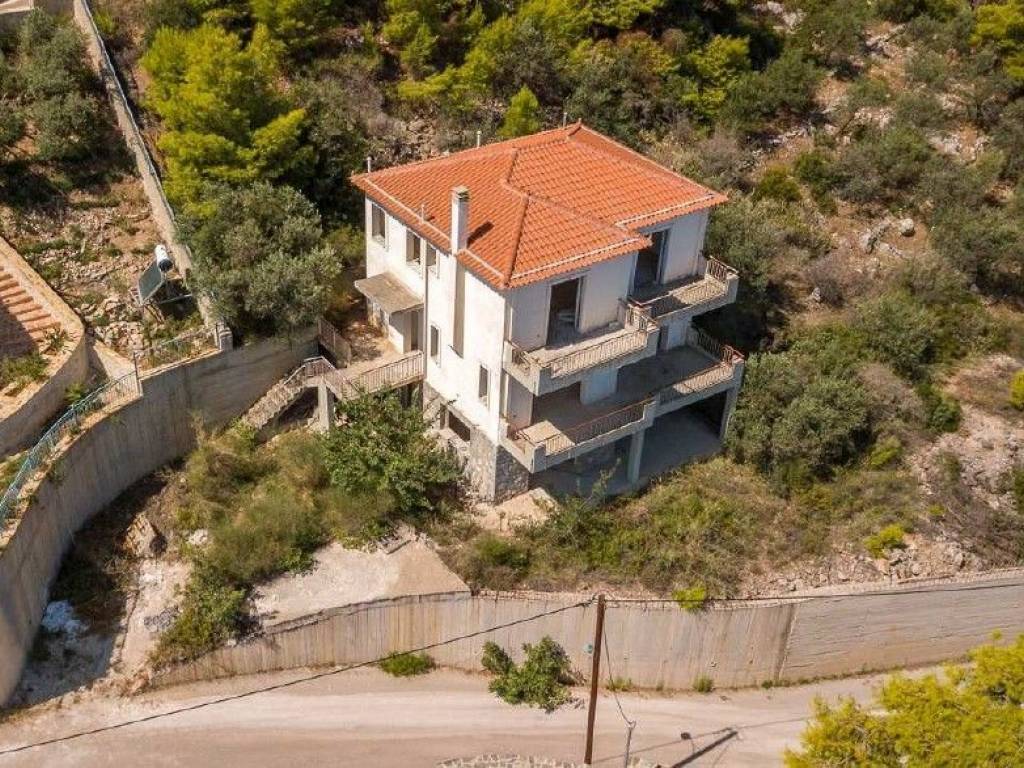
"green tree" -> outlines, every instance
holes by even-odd
[[[915,680],[894,675],[883,686],[875,701],[864,706],[848,699],[834,706],[817,701],[814,718],[803,734],[800,750],[786,752],[785,761],[788,768],[833,768],[837,766],[1017,766],[1024,751],[1024,637],[1020,637],[1008,647],[982,646],[971,653],[973,666],[950,666],[942,677],[932,674]]]
[[[183,229],[194,255],[194,279],[229,323],[239,332],[267,335],[291,331],[309,325],[323,312],[339,269],[338,261],[331,248],[323,244],[320,218],[312,204],[298,192],[286,186],[275,187],[263,182],[240,188],[222,188],[211,197],[212,214],[205,218],[186,216]]]
[[[978,6],[975,12],[976,22],[973,38],[974,44],[991,46],[1001,57],[1006,73],[1019,84],[1024,82],[1024,0],[1005,0],[1001,2],[984,3]]]
[[[273,39],[281,42],[289,52],[294,53],[307,49],[316,43],[331,20],[332,0],[250,0],[252,15],[256,22],[265,26]]]
[[[666,0],[589,0],[589,11],[592,18],[595,23],[617,30],[625,30],[633,28],[640,16],[650,15],[656,12],[665,5]]]
[[[688,94],[684,100],[699,117],[710,120],[716,117],[732,87],[736,84],[740,77],[750,71],[749,41],[745,38],[715,35],[701,48],[688,56],[685,61],[687,68],[692,72],[697,90]]]
[[[102,124],[102,111],[96,98],[90,94],[72,93],[48,97],[31,105],[29,112],[35,132],[34,138],[38,156],[44,160],[75,160],[87,157],[96,149],[100,136],[97,126]]]
[[[161,29],[141,63],[154,80],[147,94],[147,104],[162,118],[165,130],[159,141],[168,167],[167,192],[173,203],[201,214],[206,181],[241,184],[263,179],[300,178],[309,171],[313,158],[312,150],[300,142],[306,113],[291,108],[274,87],[275,62],[258,40],[244,47],[239,37],[215,26],[205,25],[193,30]]]
[[[504,138],[512,138],[532,134],[541,129],[543,117],[537,97],[524,85],[511,100],[499,133]]]
[[[777,122],[804,115],[815,106],[815,94],[824,72],[794,46],[786,49],[780,57],[774,60],[762,71],[741,76],[732,87],[722,107],[722,116],[725,123],[749,134],[764,132]]]
[[[639,144],[639,133],[643,130],[670,123],[678,109],[679,101],[677,63],[659,44],[644,33],[623,33],[615,41],[605,40],[581,46],[573,56],[572,77],[576,85],[565,106],[571,117],[583,117],[594,128],[635,146]]]
[[[89,65],[83,36],[76,28],[43,11],[37,10],[29,14],[19,26],[17,42],[17,72],[20,89],[26,98],[32,101],[88,90],[96,81]]]
[[[803,14],[793,33],[793,42],[821,64],[834,67],[848,68],[861,51],[866,27],[870,16],[870,7],[866,0],[796,0],[793,4]]]
[[[365,396],[341,403],[338,408],[346,427],[331,431],[324,439],[327,456],[326,461],[333,484],[345,491],[362,495],[385,495],[392,500],[399,515],[417,517],[437,510],[442,498],[451,492],[461,473],[452,458],[438,449],[436,442],[426,435],[426,426],[421,412],[417,409],[403,407],[395,395],[382,397]]]

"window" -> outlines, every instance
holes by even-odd
[[[488,404],[489,390],[489,371],[485,366],[481,365],[479,366],[478,387],[478,395],[480,399],[484,404]]]
[[[386,238],[386,217],[382,208],[374,204],[371,204],[371,232],[373,239],[385,244]]]
[[[661,277],[662,263],[667,237],[667,230],[661,230],[651,234],[652,245],[641,250],[638,254],[636,268],[634,275],[634,290],[650,286],[658,282]]]
[[[419,265],[423,249],[423,243],[422,239],[410,230],[407,230],[406,257],[407,264],[415,267]]]
[[[425,253],[426,264],[433,274],[437,275],[437,252],[435,248],[428,243],[425,248],[426,248]]]
[[[429,350],[431,359],[436,363],[440,361],[440,331],[437,326],[431,324],[430,329]]]

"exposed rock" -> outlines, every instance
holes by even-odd
[[[944,136],[934,136],[929,138],[929,144],[939,153],[949,156],[959,156],[964,148],[960,140],[957,136],[949,135]]]
[[[909,237],[915,235],[915,224],[912,218],[902,218],[897,223],[899,234],[905,237]]]
[[[880,239],[890,227],[892,224],[892,219],[886,217],[865,231],[858,240],[858,244],[863,252],[868,254],[872,252]]]

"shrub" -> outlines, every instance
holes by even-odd
[[[473,585],[486,586],[493,589],[513,589],[527,573],[531,562],[530,550],[515,541],[490,533],[484,533],[472,540],[468,553],[463,559],[460,569],[463,578]]]
[[[927,171],[934,154],[926,139],[919,130],[904,123],[893,122],[884,129],[872,128],[865,129],[860,137],[839,152],[836,162],[836,173],[840,181],[836,190],[841,196],[855,203],[875,205],[899,200],[920,181]]]
[[[886,526],[874,534],[865,539],[864,546],[871,555],[876,558],[881,558],[894,549],[905,547],[905,532],[902,526],[894,523]]]
[[[766,170],[754,188],[752,196],[754,200],[771,199],[781,202],[797,202],[801,199],[801,195],[799,186],[790,175],[787,169],[780,167],[773,167]]]
[[[1015,373],[1011,381],[1009,392],[1009,401],[1011,406],[1018,410],[1024,410],[1024,369]]]
[[[1012,490],[1018,513],[1024,515],[1024,468],[1018,468],[1012,472]]]
[[[688,588],[676,590],[673,594],[673,598],[682,609],[692,613],[699,612],[705,610],[709,602],[709,598],[706,586],[698,584]]]
[[[898,438],[894,436],[889,436],[876,443],[867,459],[867,466],[871,469],[880,469],[886,467],[895,462],[899,459],[902,453],[903,446]]]
[[[425,653],[393,653],[378,664],[381,670],[394,677],[406,677],[426,674],[434,669],[436,665],[432,657]]]
[[[694,691],[700,693],[711,693],[714,689],[714,682],[712,678],[708,676],[700,676],[695,679],[693,686]]]
[[[932,362],[936,357],[937,337],[936,321],[933,314],[907,294],[895,292],[862,303],[857,308],[853,326],[862,334],[871,350],[880,360],[889,364],[899,373],[909,378],[919,378],[923,373],[927,364]]]
[[[780,57],[774,60],[761,72],[744,76],[734,85],[723,107],[723,120],[744,133],[753,134],[767,130],[774,122],[804,115],[813,108],[818,85],[824,72],[795,48],[787,48]]]
[[[962,416],[962,410],[958,401],[940,390],[928,381],[917,387],[917,391],[925,408],[927,429],[936,434],[954,432],[959,428]]]
[[[522,665],[516,665],[505,651],[491,642],[485,643],[482,661],[484,668],[496,676],[489,685],[489,689],[505,701],[513,705],[524,704],[540,707],[549,713],[571,699],[569,685],[574,682],[569,660],[561,646],[545,635],[537,645],[524,644],[523,649],[526,657]]]
[[[225,586],[214,586],[200,579],[192,578],[185,588],[182,610],[173,623],[160,638],[153,657],[158,664],[181,659],[192,659],[219,646],[236,634],[244,626],[246,614],[244,606],[245,594],[243,590]]]

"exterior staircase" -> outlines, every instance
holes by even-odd
[[[60,328],[62,324],[39,304],[14,276],[0,265],[0,357],[14,357],[30,353],[38,349],[49,333]]]
[[[309,358],[293,372],[273,386],[241,419],[244,423],[256,430],[260,430],[275,419],[297,400],[302,393],[310,386],[310,380],[334,370],[334,366],[323,357]]]

